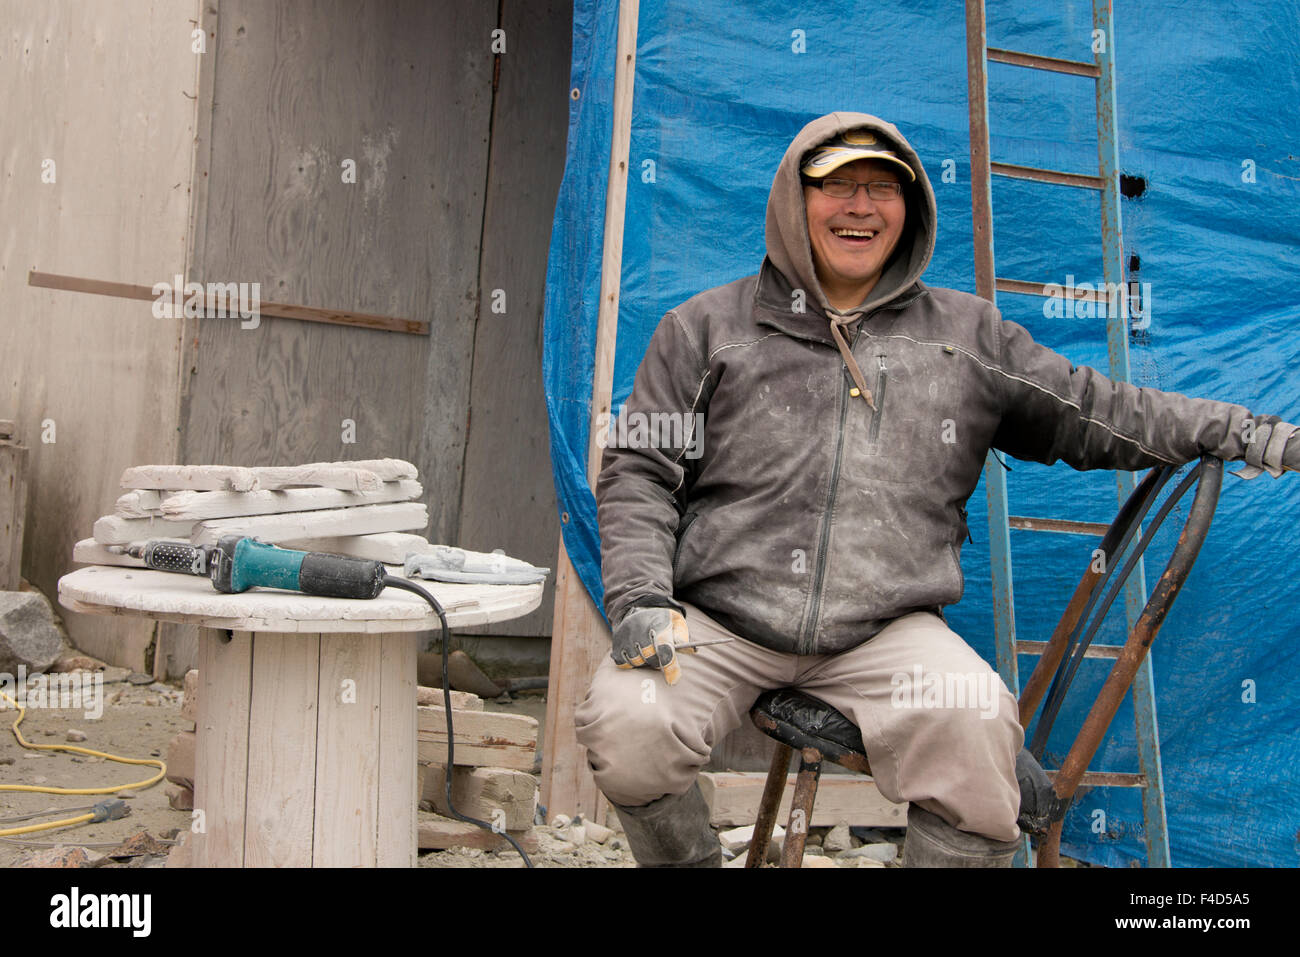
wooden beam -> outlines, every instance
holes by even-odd
[[[460,711],[453,708],[452,712],[455,735],[455,766],[481,766],[531,771],[535,762],[539,722],[531,716],[481,711]],[[442,707],[417,707],[418,717],[418,761],[425,764],[446,764],[447,750],[446,713]]]
[[[824,774],[820,779],[810,827],[833,826],[841,821],[854,826],[883,827],[906,827],[907,804],[895,804],[883,797],[872,779],[857,775]],[[755,823],[766,777],[765,773],[722,772],[701,774],[700,782],[703,793],[711,808],[710,824],[739,826]],[[788,776],[777,820],[788,820],[796,775]]]
[[[474,767],[455,767],[452,774],[452,797],[457,811],[464,815],[487,821],[500,829],[511,831],[525,830],[533,826],[537,805],[537,782],[531,774],[521,770]],[[438,765],[419,765],[421,798],[431,803],[440,814],[451,815],[446,799],[446,767]]]
[[[543,801],[549,818],[559,814],[583,814],[603,825],[607,804],[595,786],[583,749],[577,744],[573,716],[575,703],[582,700],[596,663],[608,647],[608,628],[569,561],[561,536],[557,566],[557,580],[547,712],[547,736],[542,777]],[[599,417],[610,412],[616,339],[634,84],[639,0],[621,0],[619,8],[611,145],[605,212],[601,281],[587,450],[587,479],[594,488],[602,451],[596,440]]]
[[[434,815],[421,815],[418,825],[418,845],[420,850],[439,850],[456,847],[475,848],[486,850],[501,849],[512,850],[511,845],[500,835],[471,824]],[[526,830],[508,833],[517,840],[527,854],[535,854],[539,846],[536,829],[531,827]]]
[[[20,588],[24,530],[25,526],[29,450],[23,446],[5,443],[0,445],[0,591],[16,591]]]
[[[292,319],[335,324],[386,331],[425,335],[429,335],[429,323],[419,320],[259,300],[256,313],[261,317]],[[152,286],[125,283],[48,273],[32,270],[28,277],[28,286],[153,302],[160,298]],[[216,310],[219,304],[215,296],[204,293],[204,311]]]

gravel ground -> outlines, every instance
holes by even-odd
[[[0,790],[0,829],[51,821],[85,812],[76,810],[113,796],[124,797],[130,812],[121,819],[0,838],[0,868],[64,866],[162,867],[177,832],[190,826],[190,812],[171,809],[162,782],[124,794],[68,795]],[[131,684],[126,669],[109,668],[104,674],[102,715],[79,708],[28,707],[19,729],[32,745],[66,744],[132,758],[162,758],[173,735],[192,726],[180,718],[180,684]],[[0,709],[0,785],[32,785],[71,788],[118,788],[154,775],[153,766],[125,765],[98,757],[66,752],[26,750],[18,744],[11,729],[18,713],[8,705]],[[538,847],[529,856],[538,868],[624,868],[637,866],[612,812],[607,835],[562,819],[534,827]],[[897,867],[904,832],[899,829],[853,829],[852,834],[815,827],[809,833],[804,862],[807,867]],[[457,849],[419,853],[418,866],[432,868],[523,867],[519,854],[508,847],[498,850]],[[522,696],[514,702],[486,702],[488,710],[517,711],[543,718],[545,701],[539,697]],[[743,868],[745,849],[741,846],[734,855],[724,851],[724,867]],[[1064,866],[1079,866],[1063,859]]]
[[[173,810],[168,804],[165,780],[127,796],[120,794],[70,795],[0,790],[0,829],[47,822],[85,812],[68,810],[123,796],[130,811],[125,818],[99,823],[89,823],[0,839],[0,867],[49,866],[57,856],[49,845],[67,842],[87,847],[87,858],[101,866],[163,866],[171,836],[190,825],[190,812]],[[111,668],[104,672],[102,714],[94,716],[96,709],[29,706],[19,728],[25,740],[36,745],[67,745],[134,758],[164,758],[167,744],[178,731],[191,726],[179,716],[180,688],[160,683],[134,685],[126,682],[127,669]],[[0,784],[77,788],[119,787],[151,777],[158,771],[153,765],[127,765],[92,756],[66,752],[26,750],[19,745],[11,728],[19,714],[6,703],[0,714]],[[144,830],[163,845],[121,861],[98,858]],[[84,740],[69,741],[69,731],[84,733]],[[12,818],[44,811],[51,812],[24,820]]]

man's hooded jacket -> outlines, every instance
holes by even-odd
[[[623,412],[630,422],[675,422],[679,429],[615,428],[596,486],[607,614],[615,625],[632,606],[691,602],[740,635],[772,649],[803,654],[839,652],[868,640],[894,618],[921,609],[936,611],[959,600],[964,589],[959,553],[967,532],[965,504],[978,483],[990,446],[1018,458],[1051,464],[1061,459],[1076,469],[1140,469],[1192,460],[1207,452],[1229,460],[1247,455],[1245,422],[1266,430],[1277,417],[1253,415],[1243,407],[1114,382],[1035,343],[1023,327],[1002,319],[993,305],[972,295],[922,284],[935,242],[936,206],[931,186],[917,155],[895,127],[865,113],[833,113],[807,125],[790,145],[775,176],[767,206],[765,258],[760,273],[702,293],[665,315],[653,336]],[[810,149],[844,131],[865,127],[890,141],[917,175],[905,188],[906,222],[898,247],[866,301],[844,314],[830,308],[815,273],[799,169]],[[850,358],[869,388],[855,390]],[[837,346],[831,323],[838,323],[849,356]]]

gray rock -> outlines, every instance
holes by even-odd
[[[839,855],[839,859],[853,859],[862,858],[886,863],[894,861],[898,853],[897,845],[890,842],[883,843],[867,844],[860,847],[844,851]]]
[[[836,853],[850,849],[851,843],[850,827],[845,823],[839,823],[826,834],[822,844],[823,849],[828,853]]]
[[[65,640],[48,600],[40,592],[0,592],[0,672],[16,675],[20,664],[28,671],[45,671],[65,652]]]

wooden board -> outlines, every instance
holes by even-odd
[[[855,775],[824,775],[820,780],[810,826],[833,826],[842,821],[854,826],[881,827],[906,827],[907,805],[893,803],[881,796],[872,778]],[[767,774],[759,772],[712,772],[699,775],[701,788],[711,807],[710,823],[714,825],[739,826],[754,824]],[[792,773],[788,778],[777,820],[783,822],[788,819],[795,777]]]
[[[28,449],[20,445],[0,445],[0,591],[19,591],[22,575],[22,566],[24,531],[26,523],[28,458]]]
[[[385,481],[378,491],[355,492],[329,488],[297,488],[281,490],[262,490],[247,492],[208,492],[186,491],[178,492],[160,501],[158,510],[163,517],[175,521],[185,520],[196,521],[211,519],[345,508],[365,505],[401,502],[417,499],[423,494],[422,486],[414,480]]]
[[[453,710],[453,726],[455,734],[455,762],[457,766],[487,766],[531,771],[535,763],[538,723],[532,716],[497,713]],[[447,754],[446,714],[441,708],[420,707],[418,711],[419,760],[426,764],[446,764]]]
[[[356,535],[424,528],[428,520],[427,507],[422,503],[406,502],[397,504],[367,505],[350,508],[209,520],[194,524],[189,537],[194,544],[215,544],[221,536],[231,534],[254,536],[263,541],[277,543],[285,540],[338,535]]]
[[[417,834],[415,809],[419,798],[418,765],[410,759],[417,753],[417,720],[413,702],[416,691],[416,644],[400,634],[381,637],[380,658],[380,738],[378,768],[379,780],[377,835],[377,867],[410,867],[416,864]]]
[[[292,635],[260,632],[253,637],[252,669],[247,679],[251,685],[250,711],[246,733],[248,750],[243,867],[293,866],[310,868],[314,863],[314,798],[317,794],[317,749],[310,745],[318,740],[318,676],[322,663],[320,634]]]
[[[192,819],[195,867],[243,865],[248,766],[248,726],[250,709],[252,662],[252,635],[235,631],[228,641],[224,633],[208,629],[200,634],[200,685],[196,759],[195,813]]]
[[[453,690],[449,690],[453,711],[484,711],[483,699],[471,693]],[[422,686],[418,686],[416,690],[416,699],[419,706],[433,707],[445,710],[445,701],[442,689]]]
[[[472,824],[434,815],[423,814],[420,818],[418,826],[418,842],[420,850],[438,850],[456,847],[485,849],[512,849],[510,844],[501,836]],[[509,833],[529,855],[537,851],[539,844],[536,830],[531,827],[524,831]]]
[[[202,58],[192,52],[189,38],[201,6],[192,0],[80,3],[58,0],[46,3],[5,3],[3,17],[10,45],[0,62],[5,124],[14,132],[5,146],[5,176],[0,177],[0,244],[4,280],[0,284],[0,346],[10,403],[0,413],[15,422],[30,452],[24,573],[32,585],[53,596],[59,577],[74,568],[69,548],[105,510],[107,491],[125,466],[144,461],[176,461],[180,325],[151,317],[149,305],[114,299],[91,299],[27,286],[23,277],[32,266],[51,263],[81,275],[136,276],[143,282],[159,281],[184,270],[195,113],[195,76]],[[74,644],[95,657],[144,671],[146,650],[154,639],[152,621],[92,619],[69,613],[64,620]],[[43,167],[54,174],[54,182],[42,182]]]
[[[496,6],[447,0],[362,0],[345,8],[299,0],[222,0],[208,56],[213,73],[211,128],[196,159],[195,183],[204,182],[189,278],[199,281],[257,281],[267,299],[411,317],[429,322],[432,336],[415,338],[315,323],[265,321],[256,329],[200,320],[187,323],[184,342],[197,341],[182,397],[182,461],[237,462],[253,465],[383,458],[400,449],[418,467],[429,496],[434,539],[456,541],[478,285],[478,263],[491,102],[492,59],[485,50],[497,16]],[[344,160],[355,162],[356,183],[343,181]]]
[[[607,654],[610,641],[608,627],[598,612],[574,570],[561,540],[558,559],[555,618],[548,686],[546,720],[547,745],[543,753],[541,800],[551,814],[583,815],[603,824],[606,804],[592,777],[585,750],[577,742],[575,724],[575,702],[583,701],[600,658]]]
[[[378,850],[381,726],[381,716],[388,712],[382,694],[382,667],[374,642],[365,642],[365,636],[325,633],[321,636],[319,707],[315,755],[315,806],[313,867],[337,867],[378,858]],[[404,812],[409,827],[416,815],[413,802],[415,769],[412,765],[393,785],[409,782]],[[391,744],[397,749],[406,736],[399,730]],[[406,710],[413,710],[413,694],[406,699]],[[406,762],[415,751],[407,741]],[[408,837],[403,846],[408,853],[414,849]],[[414,673],[411,669],[410,692],[414,690]]]
[[[452,776],[452,800],[458,813],[483,820],[508,831],[524,830],[534,825],[538,802],[538,789],[536,779],[526,771],[483,767],[455,767]],[[446,767],[439,765],[419,765],[422,800],[431,802],[436,810],[445,815],[450,815],[446,794]]]
[[[609,629],[573,569],[561,539],[559,551],[548,704],[548,740],[543,771],[543,800],[549,813],[586,814],[601,823],[605,805],[597,790],[573,729],[573,706],[558,703],[582,700],[597,660],[607,646],[602,639]],[[602,245],[601,283],[593,367],[586,472],[589,485],[594,488],[602,452],[596,441],[598,418],[610,412],[618,313],[622,245],[631,132],[639,0],[620,0],[614,86],[613,119]]]
[[[499,61],[499,78],[494,105],[493,139],[488,170],[479,281],[482,292],[475,331],[471,404],[459,529],[454,544],[485,553],[498,548],[541,567],[552,567],[560,527],[549,457],[547,409],[541,376],[547,245],[565,161],[565,141],[569,120],[572,17],[572,0],[503,0],[500,20],[510,45]],[[551,636],[555,580],[548,578],[542,606],[527,618],[475,631],[499,635]],[[494,311],[493,293],[500,289],[506,311]]]
[[[256,307],[256,319],[275,318],[330,323],[384,331],[429,335],[428,323],[406,318],[313,307],[263,300],[259,298]],[[159,300],[153,286],[31,270],[28,275],[28,285],[35,287],[151,302]],[[206,317],[218,320],[231,318],[236,307],[227,294],[215,291],[207,294],[198,293],[193,297],[184,293],[167,301],[164,316],[171,319],[190,307],[190,301]],[[250,308],[247,319],[254,318]]]

